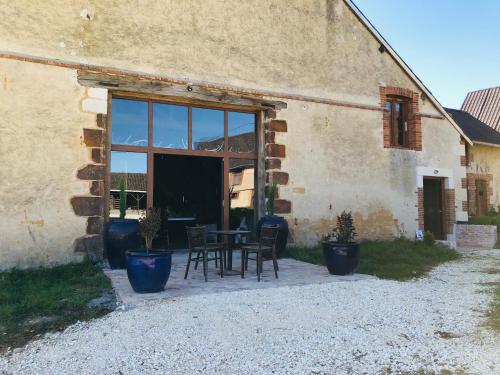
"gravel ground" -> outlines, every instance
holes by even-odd
[[[381,280],[335,283],[200,295],[152,303],[127,311],[116,311],[101,319],[73,325],[63,332],[50,335],[0,359],[0,371],[4,374],[214,374],[365,374],[412,373],[419,370],[434,371],[459,369],[474,374],[500,374],[500,336],[481,326],[491,298],[491,282],[500,281],[500,274],[480,272],[485,269],[500,268],[500,251],[473,252],[464,259],[437,267],[429,277],[405,283]]]

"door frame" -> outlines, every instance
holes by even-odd
[[[446,240],[448,235],[446,215],[446,196],[445,191],[446,177],[436,176],[423,176],[423,191],[424,197],[423,201],[424,219],[424,229],[425,227],[425,180],[435,180],[439,181],[440,185],[441,206],[440,208],[441,210],[440,221],[442,237],[444,237],[438,240]]]
[[[476,207],[476,215],[485,215],[488,213],[489,209],[488,191],[489,183],[487,179],[479,178],[475,178],[474,180],[475,192],[475,198],[474,196]],[[484,186],[484,190],[483,192],[484,194],[482,198],[480,198],[478,185],[482,185]],[[485,212],[481,212],[481,207],[484,205]],[[484,202],[479,202],[482,200]]]
[[[254,214],[256,219],[262,216],[265,205],[265,183],[265,142],[263,117],[264,118],[263,110],[245,106],[227,105],[178,97],[173,99],[155,95],[143,95],[136,93],[117,91],[109,91],[108,95],[107,138],[106,148],[107,176],[111,173],[111,151],[139,152],[147,154],[147,207],[153,207],[154,173],[154,154],[184,155],[223,158],[223,221],[224,229],[229,229],[230,224],[229,199],[229,160],[234,158],[255,160],[254,183]],[[112,124],[112,98],[143,101],[148,103],[148,146],[117,145],[111,144]],[[155,147],[152,145],[153,125],[152,102],[188,106],[188,149],[184,150]],[[224,112],[224,150],[220,152],[192,150],[192,107],[220,110]],[[251,113],[255,115],[256,133],[256,147],[255,152],[238,153],[228,151],[228,112],[236,112]],[[105,182],[105,193],[109,195],[109,176]],[[105,221],[109,220],[109,211],[106,203],[105,216]]]

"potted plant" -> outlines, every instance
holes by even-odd
[[[269,187],[267,191],[267,205],[266,203],[267,215],[260,218],[257,224],[257,236],[260,237],[260,230],[263,225],[278,225],[279,227],[278,234],[276,242],[276,251],[278,258],[285,252],[287,241],[289,228],[288,227],[288,223],[283,217],[275,215],[275,201],[277,186],[277,184],[273,182]]]
[[[156,238],[161,227],[161,210],[157,208],[148,208],[146,215],[139,219],[139,234],[145,239],[146,251],[140,249],[127,251],[127,275],[133,289],[136,293],[149,293],[158,292],[163,290],[169,277],[171,269],[171,252],[167,249],[153,249],[153,240]]]
[[[122,175],[119,182],[119,187],[120,191],[119,196],[119,204],[120,218],[110,218],[106,226],[105,239],[106,249],[106,253],[109,264],[112,269],[122,269],[126,268],[126,260],[125,253],[127,249],[140,247],[141,241],[138,233],[139,225],[138,220],[134,219],[125,219],[127,204],[127,197],[125,189],[125,180]]]
[[[360,245],[353,240],[357,234],[356,233],[351,213],[343,211],[340,216],[337,217],[337,225],[332,232],[332,233],[325,236],[322,242],[323,248],[323,252],[326,265],[330,274],[339,275],[345,275],[353,273],[358,263]]]

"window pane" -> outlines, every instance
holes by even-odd
[[[146,183],[147,179],[147,153],[141,153],[127,152],[111,151],[111,158],[110,193],[109,197],[110,211],[110,217],[119,217],[119,210],[120,204],[119,200],[120,180],[123,179],[125,183],[125,188],[127,200],[127,205],[126,218],[137,218],[143,215],[145,211],[147,203]]]
[[[402,104],[398,103],[397,105],[398,111],[396,114],[397,118],[398,136],[398,145],[403,146],[405,145],[405,132],[404,111],[405,106],[401,103]]]
[[[255,114],[234,112],[228,112],[228,150],[234,152],[254,152],[256,149],[256,118]]]
[[[153,103],[153,146],[158,147],[181,149],[188,149],[188,108],[184,106],[164,104],[157,103]]]
[[[229,172],[230,206],[230,229],[247,229],[253,231],[255,228],[254,205],[255,191],[255,160],[249,159],[230,159]],[[249,241],[249,238],[240,237],[235,239],[236,242],[242,242]]]
[[[224,149],[224,112],[220,110],[205,109],[199,108],[192,108],[192,146],[193,150],[204,150],[222,152]]]
[[[148,142],[148,103],[143,101],[128,100],[120,99],[113,99],[112,104],[112,138],[111,143],[114,144],[140,146],[147,146]]]

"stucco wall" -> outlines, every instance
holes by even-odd
[[[296,93],[307,95],[324,95],[330,98],[378,104],[378,85],[385,84],[415,89],[413,84],[387,54],[378,52],[379,45],[341,0],[309,0],[301,1],[275,0],[220,1],[176,0],[161,1],[145,0],[132,6],[127,2],[116,0],[99,1],[77,0],[36,1],[24,0],[12,1],[0,0],[0,49],[153,73],[161,73],[178,77]]]
[[[76,83],[76,71],[35,64],[0,59],[0,140],[0,210],[2,219],[0,225],[0,269],[16,266],[21,267],[68,262],[78,258],[73,251],[73,241],[86,233],[86,219],[75,216],[70,204],[70,199],[73,195],[89,193],[88,182],[80,181],[76,178],[77,169],[88,161],[88,153],[81,140],[82,128],[95,126],[95,115],[84,113],[80,110],[80,102],[86,90]]]
[[[500,210],[500,148],[496,147],[492,147],[476,144],[470,148],[470,162],[466,172],[487,175],[492,175],[492,180],[491,184],[492,190],[492,194],[490,198],[490,203],[495,210]]]
[[[336,223],[336,216],[343,210],[352,211],[360,238],[388,238],[401,235],[413,237],[417,228],[417,171],[417,166],[452,170],[452,185],[456,190],[457,218],[462,218],[461,201],[466,199],[466,192],[461,187],[461,178],[465,176],[465,169],[460,167],[459,160],[464,151],[458,133],[444,120],[426,118],[422,120],[423,150],[417,151],[383,148],[382,113],[378,112],[291,101],[286,111],[280,112],[279,117],[288,121],[288,133],[276,133],[276,142],[286,144],[287,156],[282,163],[282,169],[290,173],[289,185],[280,187],[280,198],[291,199],[293,212],[287,216],[294,234],[294,240],[300,243],[313,244]]]
[[[376,106],[380,105],[379,86],[394,86],[420,91],[388,54],[379,52],[379,44],[341,0],[316,0],[292,2],[286,0],[210,1],[166,1],[146,0],[134,5],[119,0],[99,1],[80,0],[41,2],[0,0],[0,50],[209,82],[279,92],[320,97]],[[466,200],[459,184],[466,171],[458,163],[463,151],[458,134],[447,121],[422,117],[423,151],[384,149],[382,137],[382,112],[288,100],[288,109],[278,112],[278,118],[287,120],[289,132],[276,134],[276,142],[286,145],[288,151],[281,168],[290,175],[290,184],[280,187],[280,198],[292,200],[292,212],[288,217],[296,241],[311,244],[334,222],[335,215],[344,209],[352,210],[361,236],[381,238],[402,234],[413,236],[417,220],[416,167],[446,168],[453,171],[457,202]],[[0,59],[2,129],[0,151],[2,185],[0,189],[1,211],[6,218],[1,227],[0,267],[68,261],[73,259],[72,246],[74,239],[85,234],[85,218],[76,217],[68,200],[73,196],[88,194],[88,183],[76,179],[76,171],[88,162],[88,152],[81,141],[82,129],[95,127],[95,114],[82,112],[81,105],[87,90],[77,84],[75,70]],[[428,100],[419,98],[420,112],[437,115],[438,111]]]

